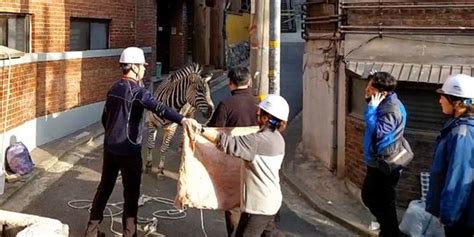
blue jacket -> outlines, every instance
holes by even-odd
[[[437,144],[435,150],[433,163],[431,168],[429,189],[426,202],[426,210],[439,218],[444,225],[459,225],[474,228],[474,192],[473,188],[474,176],[474,116],[450,119],[446,124],[437,140]]]
[[[406,123],[406,111],[404,106],[398,98],[396,93],[392,92],[380,103],[378,107],[374,107],[369,104],[366,109],[364,116],[366,125],[364,139],[364,160],[367,165],[373,167],[377,167],[375,160],[376,157],[389,157],[399,151],[400,147],[402,144],[403,135]]]
[[[136,82],[130,79],[123,79],[116,81],[107,94],[107,97],[102,116],[102,123],[105,129],[104,145],[104,149],[115,154],[127,155],[140,154],[141,146],[143,123],[143,117],[144,109],[149,110],[164,118],[176,123],[180,122],[183,116],[155,99],[151,93],[146,89],[142,87]]]

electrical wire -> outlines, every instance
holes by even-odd
[[[145,224],[147,225],[143,228],[146,234],[150,234],[156,231],[157,221],[158,217],[160,219],[177,220],[185,218],[188,214],[183,210],[179,210],[174,207],[174,202],[173,200],[161,197],[156,197],[145,195],[141,195],[139,199],[139,207],[144,205],[148,202],[152,201],[167,205],[172,205],[174,209],[158,210],[152,213],[153,218],[148,218],[137,216],[137,222],[140,224]],[[111,218],[110,231],[116,235],[121,236],[121,233],[113,229],[115,222],[114,217],[120,216],[123,212],[123,207],[124,202],[117,202],[115,203],[107,203],[106,206],[105,211],[110,214],[104,214],[104,217]],[[92,206],[92,200],[82,199],[78,199],[76,200],[72,200],[67,203],[68,206],[73,209],[87,209],[89,213]],[[205,233],[203,222],[203,216],[201,214],[201,224],[203,229],[203,233]],[[114,213],[113,209],[117,210]],[[207,234],[204,235],[207,237]]]
[[[433,40],[417,39],[411,38],[401,37],[385,35],[382,37],[386,38],[399,39],[404,40],[415,41],[431,43],[443,44],[448,45],[465,46],[474,46],[474,44],[464,43],[446,42]]]
[[[349,57],[349,55],[350,55],[355,51],[361,48],[369,43],[374,40],[378,38],[380,38],[382,37],[378,35],[376,36],[375,36],[367,40],[355,48],[354,48],[347,53],[343,59],[343,63],[344,62],[346,63],[345,59]]]
[[[205,237],[208,237],[206,231],[205,231],[203,215],[203,211],[201,208],[200,212],[201,218],[201,225],[202,231]]]

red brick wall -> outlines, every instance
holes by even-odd
[[[436,133],[416,133],[412,131],[406,131],[405,136],[409,142],[415,154],[415,158],[408,168],[404,170],[397,188],[398,204],[404,206],[408,205],[409,201],[416,199],[420,199],[421,195],[420,178],[420,171],[429,171],[436,138]],[[364,129],[365,129],[363,120],[349,115],[346,118],[346,161],[345,172],[346,178],[361,188],[365,175],[366,170],[363,158],[363,141]]]
[[[363,136],[365,127],[363,121],[360,119],[355,118],[351,116],[346,116],[346,145],[345,168],[345,177],[357,185],[357,186],[362,187],[363,180],[365,176],[365,165],[363,161]]]
[[[350,10],[346,12],[348,25],[366,25],[377,26],[380,24],[390,26],[396,25],[397,26],[470,26],[474,26],[474,19],[472,16],[474,13],[474,9],[453,8],[451,9],[446,8],[416,9],[392,9]],[[453,3],[460,2],[467,2],[465,1],[457,1],[432,0],[422,2],[449,2]]]
[[[152,47],[152,53],[147,55],[147,60],[150,64],[147,73],[147,78],[154,74],[156,57],[156,2],[151,0],[127,0],[117,1],[113,0],[91,1],[48,1],[0,0],[0,12],[21,13],[28,13],[32,15],[32,52],[63,52],[69,50],[69,39],[70,17],[78,17],[110,19],[109,37],[110,41],[110,48],[124,48],[129,46]],[[12,66],[11,91],[7,127],[10,129],[34,118],[98,102],[104,100],[107,91],[114,80],[120,78],[121,72],[118,66],[118,56],[104,57],[31,63]],[[5,102],[7,94],[7,67],[0,67],[0,127],[3,127]],[[135,17],[135,9],[138,13]]]
[[[25,122],[38,117],[89,104],[98,102],[103,100],[106,92],[115,79],[120,78],[120,71],[117,67],[117,63],[118,57],[110,57],[106,58],[80,59],[74,60],[34,63],[12,66],[11,90],[8,117],[8,129],[13,128]],[[0,94],[0,100],[2,104],[0,116],[0,127],[3,127],[4,115],[4,108],[7,95],[7,68],[4,67],[0,69],[0,82],[4,87]]]

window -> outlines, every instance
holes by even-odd
[[[231,0],[227,2],[230,4],[229,10],[230,12],[239,13],[246,12],[250,12],[251,1],[249,0]]]
[[[349,94],[349,98],[350,100],[348,104],[350,105],[349,111],[353,114],[359,116],[363,116],[366,105],[366,103],[364,97],[365,93],[365,89],[367,85],[367,80],[365,80],[355,77],[351,77],[350,79]]]
[[[30,36],[29,16],[20,14],[0,14],[0,45],[2,45],[14,49],[25,52],[29,52],[30,48]]]
[[[251,1],[249,0],[241,0],[241,11],[246,12],[250,12]]]
[[[439,131],[447,120],[446,116],[442,114],[440,106],[438,102],[440,96],[434,91],[441,85],[433,84],[426,84],[410,82],[398,82],[396,92],[406,108],[408,116],[407,117],[407,128],[411,129],[427,131]],[[349,99],[348,103],[349,107],[349,113],[354,116],[362,119],[366,104],[364,97],[367,80],[361,79],[357,77],[349,77]]]
[[[90,50],[105,49],[109,48],[109,20],[92,19],[78,18],[71,18],[70,33],[70,49],[74,51]]]

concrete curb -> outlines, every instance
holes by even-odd
[[[284,182],[294,191],[299,194],[302,199],[315,210],[333,221],[350,230],[356,232],[360,236],[375,237],[379,235],[374,232],[369,231],[366,226],[359,223],[354,222],[348,219],[343,218],[339,211],[332,206],[326,203],[326,201],[318,196],[310,193],[306,191],[307,189],[300,184],[301,182],[296,181],[295,178],[291,178],[282,171],[282,177]]]
[[[10,189],[6,188],[4,194],[0,196],[0,207],[2,207],[5,203],[25,186],[32,181],[39,177],[46,172],[64,157],[64,155],[75,148],[96,138],[103,134],[100,123],[95,123],[85,128],[79,130],[65,137],[56,140],[36,148],[31,152],[31,156],[35,164],[35,168],[33,172],[27,176],[21,178],[21,180],[14,183],[9,183],[14,187]]]

